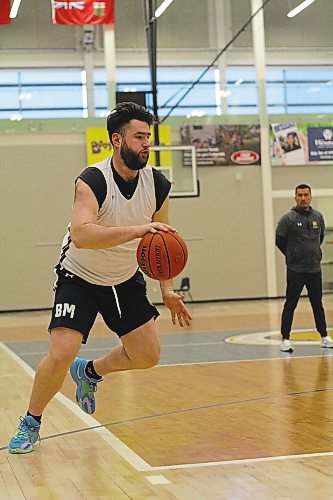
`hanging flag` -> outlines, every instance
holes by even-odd
[[[10,8],[10,0],[0,0],[0,24],[9,24],[11,21],[10,16],[9,18]]]
[[[114,0],[97,1],[93,0],[66,1],[51,0],[52,4],[52,15],[54,24],[114,24]]]

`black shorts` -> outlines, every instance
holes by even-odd
[[[49,333],[53,328],[64,327],[81,332],[83,336],[82,343],[86,343],[91,329],[95,321],[98,312],[101,314],[107,326],[120,337],[143,325],[152,318],[156,319],[159,315],[158,311],[149,301],[146,294],[146,284],[141,272],[137,271],[130,279],[114,287],[91,284],[64,269],[55,269],[58,277],[55,287],[55,297],[51,320],[49,327]]]

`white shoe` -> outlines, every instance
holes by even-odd
[[[293,347],[289,339],[284,339],[281,344],[280,347],[280,351],[285,352],[293,352]],[[333,341],[332,343],[332,348],[333,346]]]
[[[321,344],[320,342],[321,347],[326,348],[333,348],[333,339],[328,335],[324,337],[322,337]]]

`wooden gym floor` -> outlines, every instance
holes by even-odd
[[[85,415],[75,403],[73,382],[68,375],[61,392],[49,405],[44,415],[41,434],[42,440],[35,452],[22,457],[8,454],[6,446],[17,425],[19,415],[25,415],[35,366],[45,353],[48,345],[46,330],[49,312],[0,314],[0,354],[1,398],[0,429],[0,499],[7,499],[220,499],[331,499],[333,490],[333,350],[320,348],[318,335],[313,332],[313,319],[308,300],[302,297],[295,315],[294,355],[279,352],[279,324],[283,300],[217,303],[189,305],[193,316],[193,326],[185,330],[173,327],[165,310],[160,308],[159,328],[162,345],[161,364],[153,369],[112,374],[98,387],[96,413],[92,416]],[[88,343],[81,351],[85,357],[98,357],[118,341],[108,332],[102,321],[98,319]],[[325,295],[324,300],[328,324],[333,326],[333,295]]]

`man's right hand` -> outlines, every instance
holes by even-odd
[[[152,222],[148,224],[136,226],[137,230],[138,230],[137,237],[141,238],[146,234],[150,232],[151,233],[155,233],[159,230],[167,232],[171,231],[172,232],[176,232],[176,229],[169,225],[165,223],[159,222]]]

